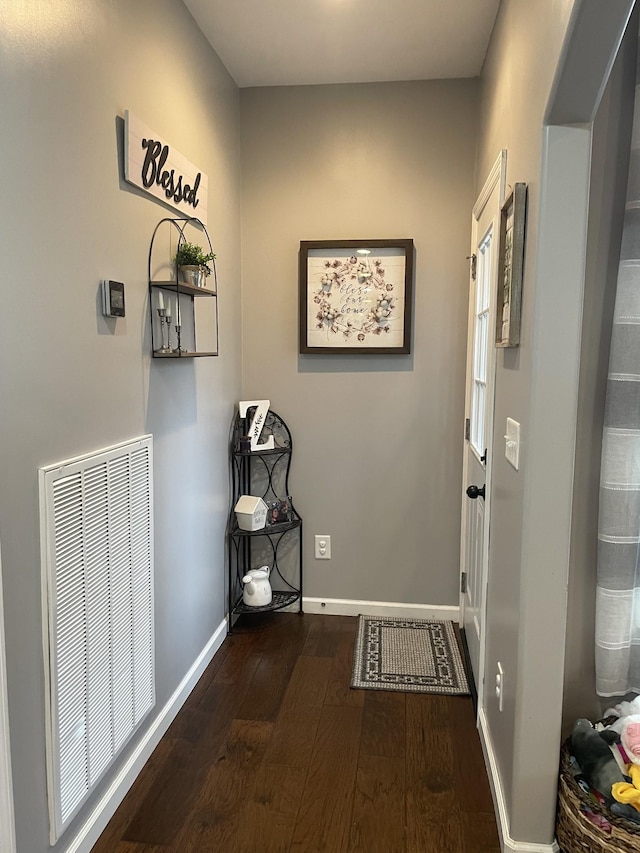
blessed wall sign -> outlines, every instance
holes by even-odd
[[[206,226],[207,220],[208,190],[208,178],[205,174],[140,121],[137,117],[126,110],[125,115],[125,180],[177,209],[187,216],[198,217]]]

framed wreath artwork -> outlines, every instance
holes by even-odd
[[[299,269],[300,353],[350,353],[384,354],[389,353],[409,354],[411,349],[412,292],[414,247],[412,239],[395,240],[307,241],[300,242]]]
[[[496,338],[495,342],[497,347],[514,347],[519,345],[520,339],[521,311],[526,215],[527,183],[516,183],[513,191],[506,199],[501,209],[499,250],[499,269],[496,322]]]

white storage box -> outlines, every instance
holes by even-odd
[[[249,495],[241,495],[234,508],[240,530],[254,531],[262,529],[266,526],[267,514],[267,505],[261,498]]]

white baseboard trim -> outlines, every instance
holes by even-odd
[[[172,695],[148,728],[142,739],[105,792],[66,849],[64,853],[89,853],[169,726],[186,700],[213,657],[224,641],[227,631],[227,620],[224,618],[196,660]]]
[[[484,709],[480,708],[478,716],[478,727],[488,773],[489,779],[498,825],[502,853],[555,853],[559,853],[559,848],[556,841],[550,844],[526,842],[521,842],[513,839],[510,835],[509,819],[496,757],[492,742]]]
[[[361,600],[308,597],[303,597],[303,608],[306,613],[317,614],[359,616],[357,615],[376,616],[384,616],[458,621],[460,610],[458,605],[433,605]]]
[[[13,792],[10,751],[9,725],[7,691],[4,621],[2,578],[0,565],[0,850],[4,853],[15,853],[16,847]]]

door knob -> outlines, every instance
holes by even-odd
[[[466,491],[467,496],[472,499],[476,499],[479,497],[485,498],[485,484],[480,488],[475,485],[470,485]]]

